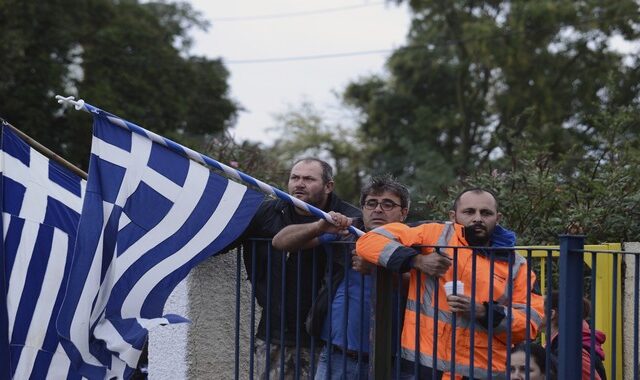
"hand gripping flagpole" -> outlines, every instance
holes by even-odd
[[[60,104],[68,104],[73,105],[76,110],[81,110],[106,117],[114,124],[119,126],[132,132],[146,137],[153,141],[162,145],[181,155],[207,166],[221,171],[231,178],[258,188],[263,192],[286,201],[307,212],[327,221],[332,224],[335,224],[329,214],[276,188],[237,170],[171,140],[163,137],[91,105],[85,102],[81,99],[75,100],[73,96],[65,97],[58,95],[54,96]],[[350,225],[348,229],[351,233],[357,236],[362,236],[364,232]]]

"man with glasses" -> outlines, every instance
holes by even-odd
[[[315,378],[319,380],[332,379],[366,379],[368,374],[367,366],[369,349],[370,295],[373,280],[370,275],[363,276],[350,266],[341,270],[345,275],[333,290],[331,310],[323,324],[321,335],[326,344],[321,354]],[[388,176],[373,178],[361,191],[360,203],[362,208],[364,228],[368,231],[391,222],[403,222],[407,215],[409,206],[409,193],[406,187]],[[322,220],[311,223],[288,226],[279,232],[273,239],[274,246],[281,249],[294,250],[318,245],[342,238],[353,242],[353,236],[345,236],[347,227],[352,224],[352,219],[341,214],[331,212],[335,225]],[[353,256],[353,265],[366,271],[358,257]],[[340,255],[333,260],[343,264],[344,260]],[[332,369],[329,374],[329,361]],[[365,292],[361,299],[361,291]],[[346,364],[342,362],[345,357]]]

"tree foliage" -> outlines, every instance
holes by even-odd
[[[413,19],[406,46],[396,50],[388,61],[389,77],[374,76],[351,84],[345,94],[346,102],[362,112],[361,129],[374,147],[367,158],[375,168],[392,172],[411,184],[419,183],[434,191],[481,168],[519,160],[521,141],[539,142],[554,160],[570,152],[578,159],[597,147],[599,135],[606,130],[589,123],[589,117],[605,108],[631,104],[638,95],[638,61],[626,66],[624,56],[609,46],[610,39],[616,35],[632,41],[638,38],[638,5],[632,0],[596,2],[554,1],[469,1],[411,0],[409,4],[413,12]]]
[[[217,160],[237,169],[263,182],[280,189],[286,189],[287,184],[290,171],[290,167],[274,153],[272,149],[267,149],[262,144],[246,141],[238,142],[228,133],[217,136],[210,136],[206,141],[206,145],[203,149],[204,153],[216,158]]]
[[[585,233],[588,243],[637,241],[640,233],[640,144],[637,139],[630,139],[640,127],[640,108],[622,108],[611,112],[603,112],[591,118],[596,127],[606,129],[599,147],[582,160],[567,159],[553,160],[551,154],[522,146],[520,159],[508,170],[481,171],[467,178],[449,189],[448,198],[452,198],[464,188],[477,186],[492,189],[500,199],[500,209],[506,215],[503,223],[519,233],[519,244],[557,244],[558,233]],[[445,217],[451,205],[449,201],[440,203],[435,197],[426,198],[426,203],[436,217]]]
[[[3,64],[0,68],[0,114],[17,127],[76,164],[86,168],[90,137],[89,118],[87,114],[63,111],[53,98],[57,93],[78,95],[92,104],[156,132],[180,140],[187,135],[219,134],[233,122],[237,107],[228,96],[228,72],[220,61],[188,55],[191,40],[188,33],[193,27],[206,28],[207,23],[186,3],[98,0],[83,2],[60,0],[43,2],[0,0],[0,54]]]
[[[361,160],[362,155],[360,139],[355,130],[349,128],[342,125],[329,123],[315,107],[305,100],[298,106],[292,108],[276,117],[276,125],[274,129],[280,132],[281,137],[276,140],[271,150],[280,161],[286,163],[290,166],[295,160],[308,156],[321,158],[332,164],[335,169],[335,177],[336,191],[341,198],[353,202],[358,202],[362,180],[363,172],[366,167],[365,162]]]

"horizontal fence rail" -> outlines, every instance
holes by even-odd
[[[304,379],[322,378],[389,379],[489,378],[502,379],[530,378],[532,366],[543,369],[546,379],[601,379],[639,379],[639,303],[640,253],[623,251],[619,245],[585,246],[582,236],[560,236],[559,246],[541,247],[476,248],[451,246],[422,246],[414,248],[423,254],[449,253],[452,268],[441,278],[412,270],[402,275],[373,265],[369,274],[358,273],[352,267],[355,242],[329,242],[313,249],[290,252],[274,250],[269,239],[254,239],[237,253],[236,288],[239,293],[241,281],[251,282],[251,302],[245,305],[236,297],[235,378]],[[470,309],[466,312],[450,312],[448,294],[467,297]],[[250,308],[249,339],[240,338],[240,316],[241,308]],[[634,281],[623,298],[622,278],[633,275]],[[460,287],[452,284],[449,294],[444,283],[463,281]],[[239,353],[246,345],[250,348],[248,357],[241,357]],[[622,307],[632,311],[623,319]],[[623,350],[623,336],[629,341]]]

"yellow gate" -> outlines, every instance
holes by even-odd
[[[623,356],[622,345],[623,341],[622,330],[622,276],[621,267],[622,257],[618,257],[617,270],[618,275],[617,282],[613,283],[614,262],[612,253],[597,254],[597,262],[595,288],[596,288],[595,315],[596,329],[605,333],[607,338],[603,346],[605,357],[604,364],[609,378],[612,373],[612,366],[616,371],[616,378],[623,379]],[[546,281],[541,280],[546,278],[546,265],[547,253],[550,249],[554,257],[559,257],[559,246],[538,246],[525,248],[532,249],[532,258],[540,261],[540,276],[538,280],[543,296],[546,292]],[[621,251],[621,243],[611,243],[613,244],[585,245],[584,250],[589,252],[585,252],[584,261],[590,267],[592,263],[592,252],[607,251]],[[615,288],[617,301],[616,314],[616,362],[614,367],[611,359],[612,355],[613,320],[612,316],[613,300],[612,296]],[[518,250],[519,255],[527,258],[527,250]]]

